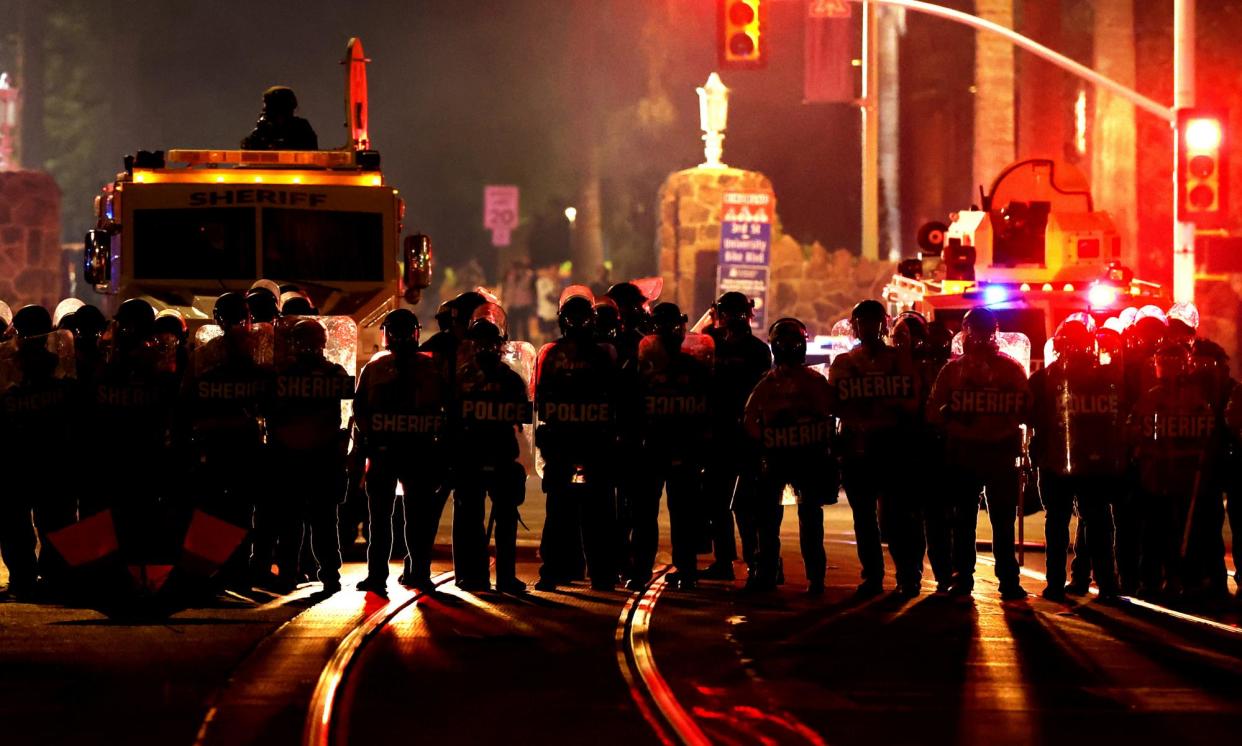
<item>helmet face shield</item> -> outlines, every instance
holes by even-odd
[[[568,298],[562,303],[558,318],[562,334],[567,337],[578,338],[585,338],[593,335],[595,323],[595,311],[591,298],[576,295]]]
[[[779,364],[792,365],[801,365],[805,363],[807,348],[808,335],[805,325],[793,318],[784,318],[775,322],[769,329],[769,339],[774,361]]]
[[[385,335],[385,348],[391,351],[406,345],[418,346],[420,325],[416,316],[407,309],[398,309],[389,313],[381,324],[381,328]]]

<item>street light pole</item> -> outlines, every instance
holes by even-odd
[[[1191,107],[1195,105],[1195,0],[1174,0],[1174,110]],[[1173,286],[1173,299],[1178,302],[1192,302],[1195,294],[1195,224],[1183,220],[1178,195],[1176,154],[1180,143],[1175,143],[1173,173],[1174,219]],[[1175,139],[1179,136],[1174,125]]]
[[[861,252],[864,259],[879,260],[879,177],[878,173],[879,157],[879,92],[877,7],[876,3],[864,0],[862,33],[863,49],[863,76],[861,110],[862,168],[861,178],[862,194],[862,241]]]

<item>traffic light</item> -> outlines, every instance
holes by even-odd
[[[718,57],[720,67],[726,69],[749,69],[760,68],[766,65],[767,53],[766,29],[767,25],[767,5],[770,0],[718,0]]]
[[[1211,228],[1222,223],[1227,211],[1227,185],[1228,169],[1226,157],[1227,145],[1223,114],[1217,111],[1195,108],[1179,110],[1177,132],[1177,183],[1180,220]]]

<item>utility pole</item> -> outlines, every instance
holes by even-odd
[[[1195,106],[1195,0],[1174,0],[1174,110]],[[1195,291],[1195,223],[1183,221],[1178,197],[1176,156],[1177,146],[1175,146],[1173,171],[1174,189],[1173,238],[1174,242],[1173,261],[1173,299],[1178,302],[1193,302]]]
[[[863,75],[861,108],[862,168],[862,232],[862,258],[870,260],[879,260],[879,125],[878,116],[880,103],[879,91],[877,5],[869,0],[863,0],[863,21],[862,30],[863,52]]]

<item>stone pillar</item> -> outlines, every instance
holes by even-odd
[[[32,171],[0,172],[0,300],[6,301],[14,311],[26,304],[42,304],[50,310],[60,299],[61,288],[60,265],[60,190],[50,175]]]
[[[725,191],[774,191],[770,180],[761,173],[731,168],[716,169],[694,168],[670,174],[659,191],[659,223],[657,237],[659,252],[659,269],[665,288],[662,299],[678,303],[692,321],[706,311],[715,298],[716,272],[720,247],[722,196]],[[772,241],[774,248],[782,236],[775,198],[772,199]]]

